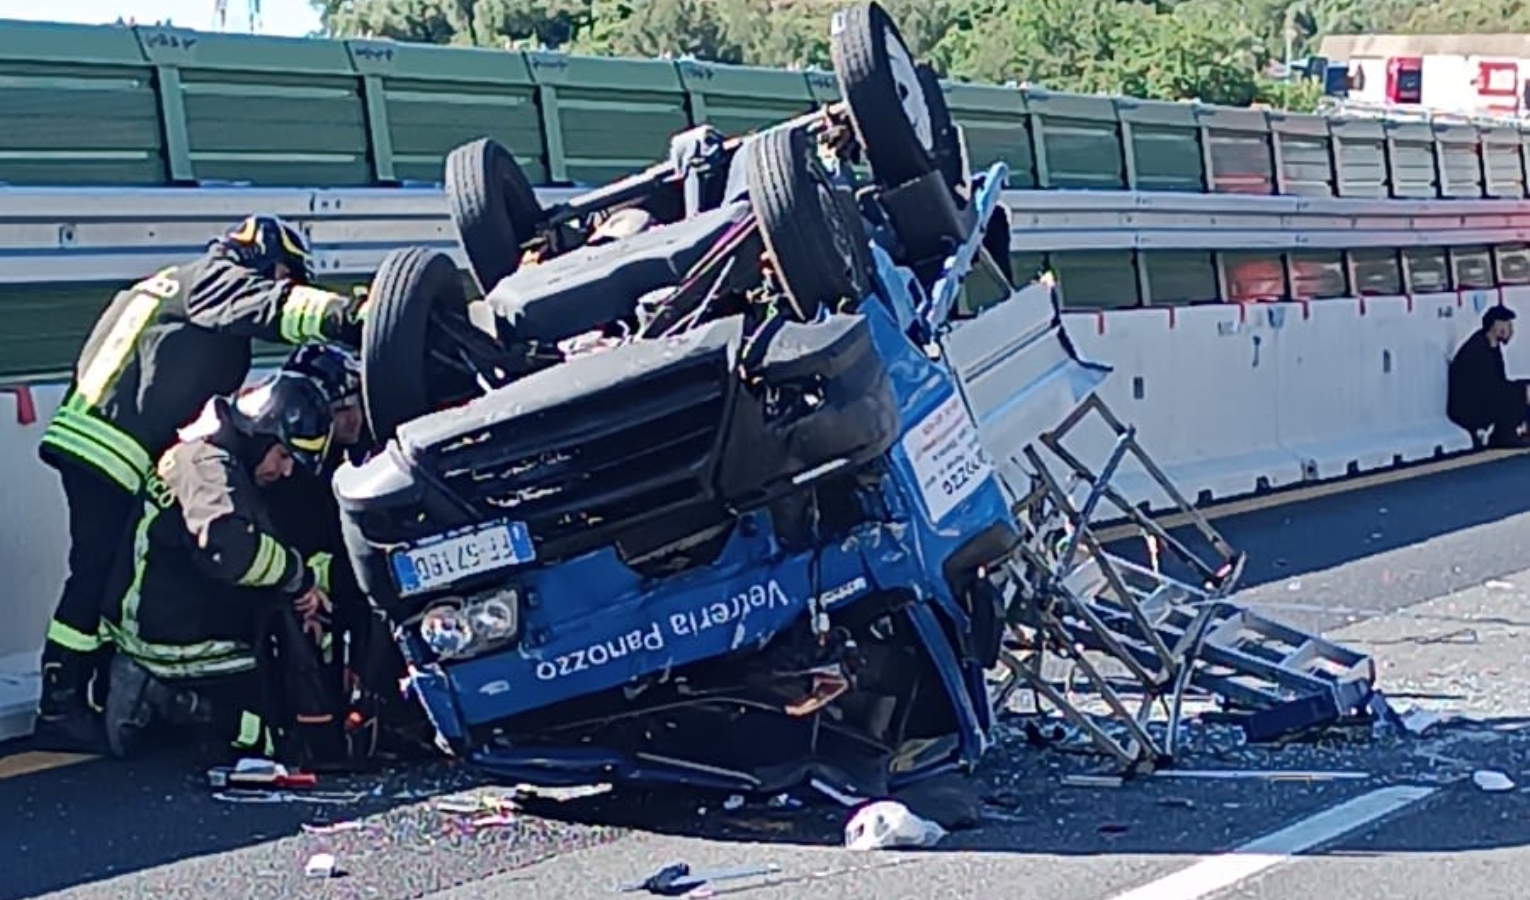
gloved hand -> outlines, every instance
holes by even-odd
[[[318,587],[314,587],[293,601],[293,607],[302,619],[302,628],[304,633],[312,637],[316,643],[321,642],[332,610],[332,604],[327,594]]]
[[[369,298],[365,293],[357,292],[347,299],[344,311],[344,317],[337,341],[353,349],[359,349],[361,345],[363,325],[366,315]]]

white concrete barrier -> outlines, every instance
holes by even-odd
[[[5,572],[0,633],[0,741],[29,733],[38,687],[39,649],[63,580],[68,545],[63,494],[56,472],[41,463],[36,452],[42,430],[63,397],[62,385],[34,385],[0,395],[0,471],[6,473],[5,503],[0,508],[0,571]]]
[[[1459,343],[1477,327],[1482,309],[1497,301],[1497,291],[1426,295],[1127,311],[1066,316],[1068,331],[1082,355],[1116,368],[1100,393],[1118,414],[1137,426],[1142,442],[1191,500],[1222,499],[1424,460],[1470,448],[1470,437],[1444,417],[1448,362]],[[1133,501],[1160,508],[1168,499],[1149,486],[1144,473],[1127,467],[1120,484]],[[1086,462],[1097,465],[1111,450],[1104,428],[1081,432],[1073,447]],[[1530,313],[1530,293],[1521,295]]]

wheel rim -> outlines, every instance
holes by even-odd
[[[890,74],[904,117],[912,129],[920,145],[928,152],[934,153],[935,142],[933,122],[916,69],[915,64],[904,43],[890,28],[883,28],[882,36]]]
[[[844,284],[854,291],[861,291],[862,279],[857,260],[859,256],[851,230],[843,218],[833,188],[822,179],[815,178],[815,195],[835,252],[843,263]],[[860,301],[862,297],[857,296],[849,298],[853,301]]]

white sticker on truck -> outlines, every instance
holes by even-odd
[[[903,449],[909,460],[931,520],[938,525],[957,506],[971,495],[992,472],[992,466],[982,446],[978,429],[961,398],[954,394],[912,428],[902,439]]]

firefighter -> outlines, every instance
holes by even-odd
[[[327,399],[311,379],[284,372],[236,398],[215,397],[160,460],[146,484],[129,554],[123,556],[114,583],[123,586],[119,599],[105,608],[104,627],[115,647],[105,705],[105,740],[114,757],[132,756],[150,725],[210,726],[231,737],[240,752],[274,755],[293,764],[340,754],[343,704],[338,687],[326,682],[319,650],[330,606],[323,567],[313,565],[276,531],[262,491],[298,471],[316,472],[329,450],[334,426]]]
[[[371,448],[360,398],[360,362],[355,353],[341,345],[329,343],[306,344],[292,352],[280,371],[302,375],[314,381],[329,402],[334,421],[334,440],[329,453],[317,472],[298,472],[266,491],[284,534],[309,553],[343,554],[338,507],[329,481],[342,462],[360,463]]]
[[[116,295],[88,336],[66,398],[41,437],[40,456],[59,473],[67,503],[70,540],[67,577],[45,640],[38,734],[42,744],[91,750],[100,743],[100,668],[107,649],[99,633],[99,613],[112,560],[126,539],[139,493],[154,461],[174,442],[176,429],[192,418],[210,397],[233,393],[248,376],[253,339],[299,344],[316,338],[359,344],[360,301],[309,287],[310,253],[305,238],[293,225],[273,216],[255,214],[212,242],[199,258],[164,269]]]
[[[374,443],[366,427],[360,399],[360,361],[348,348],[335,344],[309,344],[291,353],[281,371],[305,375],[319,386],[329,402],[335,425],[331,450],[316,472],[300,470],[265,491],[277,528],[319,569],[328,573],[332,614],[330,636],[334,644],[324,649],[332,683],[340,685],[347,699],[349,764],[361,764],[378,749],[379,739],[391,749],[412,751],[422,719],[414,705],[403,703],[396,689],[405,667],[385,616],[368,602],[354,575],[340,529],[339,508],[330,482],[335,472],[344,462],[361,464]]]

